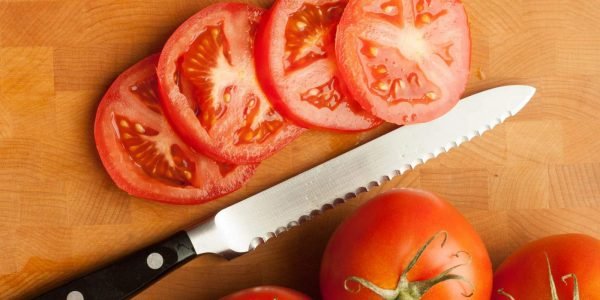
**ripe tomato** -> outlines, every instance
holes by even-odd
[[[253,54],[254,32],[264,10],[259,8],[239,3],[219,3],[210,6],[197,13],[181,25],[173,34],[166,43],[161,54],[157,71],[162,97],[163,106],[168,117],[179,134],[192,147],[220,161],[235,163],[257,163],[273,154],[302,133],[302,129],[290,123],[276,112],[262,91],[256,78]]]
[[[323,299],[390,299],[425,300],[454,299],[489,300],[492,286],[492,272],[491,263],[485,246],[473,228],[463,216],[446,201],[428,192],[408,189],[400,189],[382,194],[365,204],[339,226],[329,241],[322,262],[320,280]]]
[[[94,129],[96,146],[103,164],[114,182],[122,189],[132,195],[153,200],[178,204],[201,203],[231,192],[241,187],[254,172],[256,165],[235,166],[216,162],[194,151],[183,142],[175,133],[164,116],[158,98],[157,78],[155,73],[158,55],[154,55],[143,60],[121,74],[111,86],[99,104]]]
[[[341,74],[355,99],[367,110],[384,120],[398,124],[426,122],[442,115],[451,109],[458,101],[465,88],[468,76],[470,61],[470,36],[466,13],[460,0],[350,0],[339,24],[336,40],[336,52]]]
[[[262,286],[264,287],[259,287],[243,290],[223,298],[221,300],[286,300],[310,300],[309,297],[296,291],[287,288],[274,286]]]
[[[541,299],[564,300],[577,299],[600,299],[600,240],[581,234],[565,234],[543,238],[528,244],[518,250],[508,257],[498,268],[494,276],[494,285],[492,299],[497,300],[507,300],[514,299],[518,300]],[[578,298],[574,296],[578,294]]]
[[[277,110],[293,121],[303,126],[346,131],[355,131],[368,129],[378,125],[382,122],[363,110],[349,95],[344,84],[339,77],[336,65],[334,44],[336,27],[348,0],[313,0],[307,1],[281,0],[275,2],[268,15],[261,21],[256,40],[257,45],[255,53],[259,78],[261,83]]]

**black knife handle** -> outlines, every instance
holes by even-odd
[[[94,272],[79,278],[42,295],[35,299],[73,299],[86,300],[101,299],[105,300],[112,299],[128,299],[162,276],[196,256],[193,246],[186,232],[182,231],[163,241],[136,252],[114,263]]]

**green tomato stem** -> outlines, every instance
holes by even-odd
[[[450,273],[460,267],[467,265],[471,263],[471,257],[469,253],[464,251],[457,252],[454,256],[459,258],[461,254],[466,254],[468,258],[467,262],[458,264],[451,267],[435,277],[430,279],[412,282],[408,280],[407,275],[413,268],[428,247],[439,235],[443,235],[443,240],[441,244],[442,249],[444,247],[448,237],[448,232],[442,231],[432,236],[416,253],[402,273],[395,289],[385,289],[380,287],[366,279],[360,277],[354,276],[349,277],[345,280],[344,285],[345,289],[350,292],[355,293],[359,292],[361,287],[365,287],[385,300],[417,300],[422,298],[422,296],[434,286],[442,282],[449,280],[457,280],[465,282],[470,285],[471,291],[466,293],[461,293],[465,297],[471,297],[474,293],[475,288],[472,283],[462,276]],[[356,289],[352,289],[348,286],[350,282],[355,282],[359,284]]]
[[[561,279],[564,284],[567,284],[566,279],[571,278],[573,278],[573,284],[574,282],[573,291],[573,300],[580,300],[578,282],[578,280],[575,274],[573,273],[565,275],[561,278]]]
[[[545,255],[546,260],[548,269],[548,272],[550,284],[551,294],[552,300],[559,300],[559,299],[554,281],[552,272],[551,267],[547,253],[544,253]]]
[[[505,292],[503,288],[497,290],[497,293],[506,297],[510,299],[511,300],[515,300],[515,298],[510,294]]]

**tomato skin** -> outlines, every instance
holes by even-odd
[[[328,67],[312,73],[310,77],[318,79],[288,79],[291,75],[285,70],[284,57],[286,38],[286,27],[292,15],[302,12],[302,6],[307,4],[318,6],[336,4],[345,5],[348,0],[314,0],[303,2],[292,0],[281,0],[275,2],[262,19],[257,30],[255,53],[255,59],[257,66],[257,75],[266,94],[278,111],[298,125],[307,128],[345,132],[364,131],[380,125],[382,121],[363,110],[357,102],[351,98],[346,86],[341,80],[335,64],[334,41],[323,46],[326,49],[331,49],[327,56],[320,59],[329,63]],[[339,94],[346,99],[339,104],[333,111],[323,107],[319,109],[299,99],[301,92],[328,81],[331,76],[337,80]],[[290,86],[288,82],[302,82],[303,86]],[[311,86],[306,86],[306,82],[310,82]],[[309,28],[315,24],[308,24]]]
[[[551,291],[548,268],[545,254],[547,254],[559,299],[564,300],[573,299],[573,278],[566,279],[566,284],[560,281],[562,276],[572,273],[577,276],[580,295],[580,299],[600,299],[600,240],[581,234],[564,234],[543,238],[530,243],[518,249],[501,263],[495,272],[492,299],[497,300],[505,300],[509,298],[496,293],[500,289],[511,295],[517,300],[544,299],[551,299]]]
[[[462,276],[474,285],[474,295],[467,299],[490,299],[492,283],[492,272],[491,263],[485,246],[473,228],[463,216],[446,201],[426,191],[407,189],[391,190],[380,195],[365,204],[339,226],[328,243],[322,262],[320,278],[323,299],[381,299],[380,296],[363,287],[356,293],[348,292],[343,285],[350,276],[357,276],[367,279],[381,288],[392,289],[396,287],[401,274],[420,247],[430,238],[441,231],[446,231],[448,235],[445,246],[440,247],[441,238],[437,238],[423,253],[412,270],[408,271],[408,280],[412,282],[432,278],[451,267],[468,260],[464,257],[452,258],[460,250],[470,253],[471,263],[456,269],[452,272]],[[461,293],[469,293],[469,285],[457,280],[450,280],[435,285],[423,295],[422,300],[439,299],[462,299]]]
[[[102,99],[97,110],[94,127],[94,134],[96,146],[100,158],[107,172],[118,187],[133,196],[171,204],[200,204],[232,192],[238,189],[253,175],[257,165],[248,165],[236,166],[226,175],[221,175],[218,163],[189,149],[172,129],[162,113],[158,114],[142,104],[130,91],[130,86],[155,75],[156,66],[158,59],[158,54],[144,59],[122,73],[111,85]],[[197,186],[189,185],[183,186],[169,185],[148,175],[133,161],[131,156],[127,153],[116,129],[119,125],[114,122],[115,115],[123,115],[146,126],[146,129],[153,128],[157,130],[161,142],[179,146],[182,152],[193,162],[197,172],[194,176],[198,178]],[[160,110],[158,100],[156,100],[156,110]]]
[[[283,119],[283,125],[276,133],[263,143],[236,144],[233,137],[233,129],[227,132],[220,132],[214,136],[208,133],[200,123],[193,108],[189,104],[191,100],[181,92],[176,79],[181,58],[186,53],[204,28],[209,25],[224,24],[231,27],[230,32],[235,31],[237,40],[246,39],[246,45],[233,45],[229,48],[232,57],[236,57],[240,65],[234,65],[236,71],[244,71],[233,78],[219,78],[219,81],[229,80],[238,89],[237,83],[242,82],[244,92],[249,90],[259,98],[261,103],[269,103],[256,78],[254,62],[252,56],[253,52],[254,36],[240,36],[244,34],[253,33],[265,10],[254,6],[240,3],[216,3],[205,8],[186,20],[172,35],[163,48],[157,69],[161,95],[162,105],[170,122],[179,135],[193,148],[218,161],[235,164],[247,164],[258,163],[274,154],[302,134],[305,130]],[[234,96],[230,103],[238,103],[228,108],[226,114],[234,114],[235,120],[231,120],[224,126],[232,128],[242,123],[242,112],[246,109],[241,105],[246,105],[250,101],[246,99],[241,100]],[[230,24],[226,22],[237,22]],[[239,28],[243,26],[248,28]]]
[[[353,96],[365,110],[386,121],[400,125],[427,122],[443,115],[456,105],[465,89],[468,78],[471,59],[471,39],[467,16],[461,0],[417,0],[413,1],[401,0],[384,1],[374,0],[350,0],[339,24],[336,39],[336,53],[341,75]],[[373,41],[365,36],[365,31],[371,31],[370,36],[380,36],[382,46],[377,48],[380,52],[373,56],[386,57],[366,59],[361,44],[364,40]],[[394,5],[393,12],[413,12],[400,16],[381,16],[388,13],[373,13],[374,6],[380,9],[389,4]],[[414,28],[424,26],[425,33],[414,34],[415,30],[409,30],[410,34],[402,34],[398,37],[390,37],[398,29]],[[371,74],[375,65],[382,65],[390,69],[383,76]],[[422,72],[420,79],[421,84],[411,83],[411,75],[415,72]],[[431,19],[431,24],[419,25],[419,16],[426,15]],[[381,82],[383,95],[378,95],[375,91]],[[390,41],[404,40],[402,43],[390,45]],[[419,13],[419,7],[425,6],[425,13]],[[405,54],[401,48],[414,48]],[[393,77],[386,74],[392,74],[394,68],[398,68]],[[427,11],[428,7],[432,8],[433,15]],[[453,45],[449,48],[444,48],[448,43]],[[414,38],[419,35],[423,40]],[[399,78],[402,83],[396,82]],[[435,25],[442,20],[440,25]]]
[[[257,287],[243,290],[230,295],[223,298],[220,300],[275,300],[273,299],[282,300],[310,300],[309,297],[301,293],[287,288],[275,286],[260,286],[262,287]]]

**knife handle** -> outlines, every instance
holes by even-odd
[[[194,248],[186,232],[182,231],[165,240],[136,252],[110,265],[68,283],[40,296],[35,299],[76,299],[80,300],[107,299],[125,299],[131,297],[162,276],[196,256]]]

